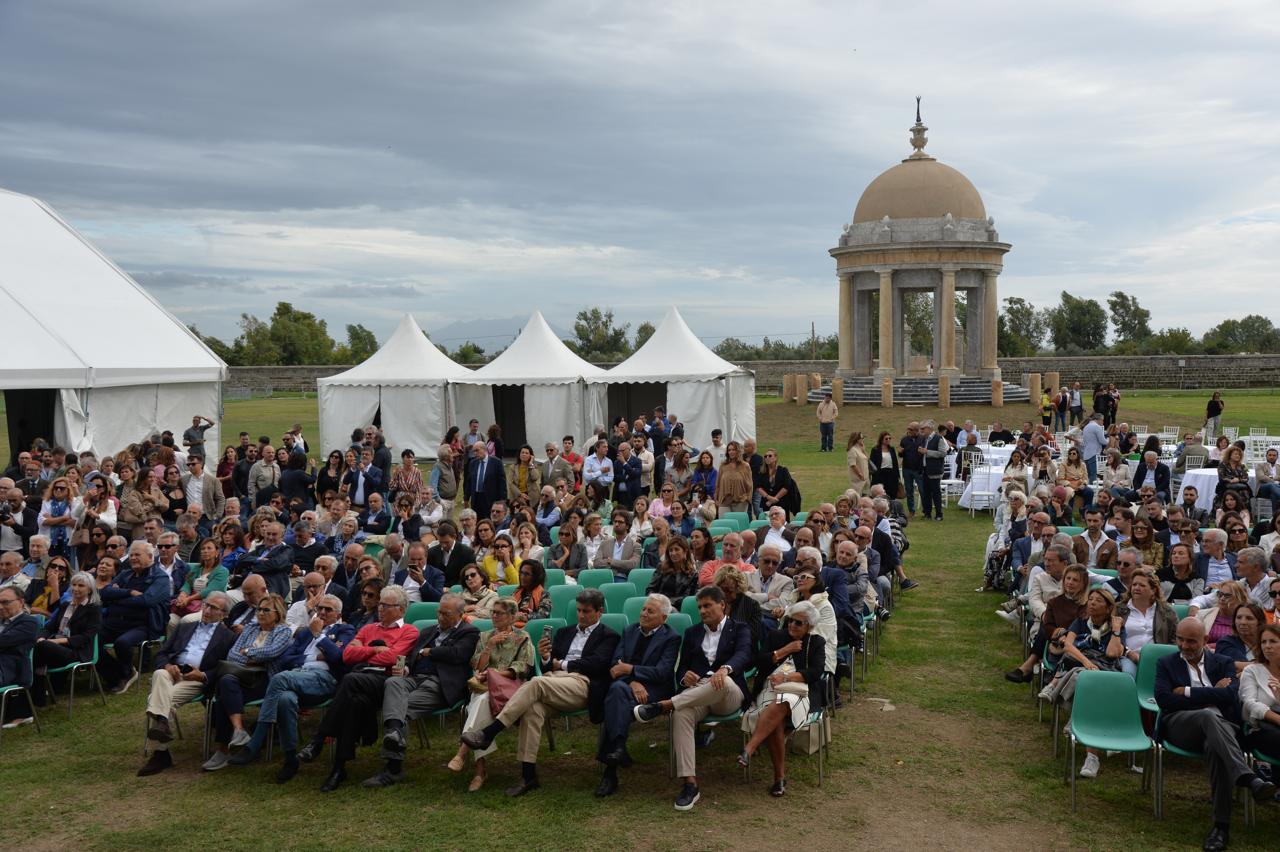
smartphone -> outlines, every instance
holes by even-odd
[[[550,625],[544,625],[542,633],[542,639],[548,640],[551,639],[553,632],[553,627]]]
[[[403,655],[398,655],[396,659],[396,667],[403,669],[406,664],[406,657]]]

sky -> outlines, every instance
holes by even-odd
[[[1280,5],[1262,0],[1216,4],[1169,2],[1018,4],[986,2],[826,3],[493,2],[476,4],[307,0],[120,3],[0,0],[0,187],[37,196],[52,205],[184,321],[229,341],[242,312],[267,317],[278,300],[317,313],[339,338],[346,323],[360,322],[384,340],[407,310],[429,331],[473,318],[525,316],[536,307],[562,328],[584,307],[602,306],[633,327],[677,304],[696,333],[713,344],[723,336],[796,338],[837,328],[833,246],[867,182],[908,154],[915,95],[921,95],[931,154],[970,177],[1011,250],[1000,279],[1001,293],[1050,306],[1062,290],[1103,301],[1113,289],[1129,292],[1151,311],[1153,327],[1185,326],[1198,335],[1225,318],[1266,309],[1280,257],[1280,94]]]

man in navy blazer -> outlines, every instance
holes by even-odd
[[[367,447],[362,450],[359,463],[344,476],[343,482],[347,487],[347,494],[352,506],[361,509],[366,509],[369,495],[383,491],[383,472],[373,461],[373,450]]]
[[[672,609],[671,601],[662,594],[650,594],[641,609],[638,623],[631,625],[625,630],[614,654],[610,674],[613,679],[602,698],[601,706],[592,706],[589,713],[593,721],[602,719],[597,760],[605,765],[604,774],[595,794],[598,798],[612,795],[618,788],[617,767],[631,764],[626,744],[635,706],[669,698],[674,690],[674,672],[681,637],[665,623]]]
[[[23,611],[23,597],[15,586],[6,586],[0,590],[0,662],[0,686],[20,685],[29,686],[32,681],[30,657],[39,629],[36,619]],[[33,718],[24,695],[9,702],[9,709],[16,719],[29,720]]]
[[[1258,802],[1273,800],[1277,787],[1253,774],[1239,743],[1239,715],[1235,665],[1229,658],[1205,650],[1205,627],[1197,618],[1189,617],[1178,623],[1176,637],[1179,653],[1161,658],[1157,665],[1154,693],[1160,712],[1155,738],[1159,742],[1167,741],[1184,749],[1206,754],[1213,799],[1214,826],[1205,841],[1203,849],[1227,849],[1229,826],[1235,787],[1247,787]]]
[[[1134,474],[1132,485],[1132,489],[1127,496],[1129,500],[1133,501],[1139,497],[1139,491],[1144,483],[1154,485],[1157,494],[1164,503],[1169,503],[1171,475],[1168,466],[1159,461],[1159,455],[1153,451],[1147,451],[1144,455]]]
[[[551,638],[544,636],[536,637],[541,674],[519,687],[493,723],[478,731],[466,731],[459,740],[471,750],[485,750],[503,730],[519,721],[518,757],[521,762],[522,780],[506,791],[508,796],[519,797],[539,787],[536,765],[542,730],[548,711],[574,711],[603,705],[603,696],[611,683],[610,670],[620,636],[600,621],[605,606],[604,595],[599,589],[585,588],[576,596],[577,623],[561,629]]]
[[[751,700],[743,672],[751,667],[755,654],[748,625],[728,618],[723,592],[713,585],[699,589],[696,596],[701,622],[685,630],[677,675],[682,690],[672,698],[636,706],[634,714],[637,721],[648,722],[665,713],[673,713],[673,747],[676,751],[676,774],[684,779],[684,787],[675,802],[676,810],[691,810],[701,796],[697,786],[694,736],[697,724],[710,713],[721,715],[741,710]]]
[[[470,508],[476,512],[478,518],[488,518],[494,501],[505,499],[507,490],[505,471],[501,459],[489,457],[486,445],[483,441],[477,441],[472,447],[473,458],[468,464],[464,481],[464,495],[469,502]]]
[[[413,542],[408,548],[406,567],[395,572],[392,577],[392,583],[404,587],[411,601],[436,602],[441,600],[445,586],[445,574],[438,568],[428,563],[428,547],[421,542]],[[412,580],[412,585],[406,585],[406,581]]]
[[[1219,528],[1212,528],[1204,531],[1201,553],[1196,554],[1194,563],[1197,576],[1204,581],[1206,587],[1212,585],[1216,587],[1220,583],[1237,578],[1237,554],[1226,551],[1227,537],[1226,531]]]
[[[262,525],[260,531],[262,542],[257,549],[242,555],[237,559],[234,573],[244,576],[255,574],[261,575],[267,585],[269,592],[277,594],[288,601],[290,593],[290,580],[293,564],[293,549],[283,543],[284,526],[276,521]]]
[[[127,567],[117,575],[112,583],[99,591],[105,612],[100,640],[102,645],[113,644],[113,652],[102,651],[99,658],[98,673],[111,692],[120,693],[129,688],[140,674],[133,668],[133,653],[136,646],[149,639],[163,636],[167,611],[173,596],[173,584],[170,577],[155,561],[155,547],[140,539],[131,543]]]

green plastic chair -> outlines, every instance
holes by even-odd
[[[32,678],[34,671],[33,648],[28,650],[28,667],[29,677],[25,683],[17,683],[0,686],[0,719],[5,718],[9,696],[12,692],[22,691],[26,698],[36,725],[37,733],[42,733],[42,729],[32,696],[29,688],[32,683]]]
[[[1163,657],[1178,652],[1177,646],[1149,643],[1141,648],[1136,679],[1139,708],[1155,713],[1159,711],[1154,695],[1154,686],[1157,662]]]
[[[657,536],[648,536],[643,540],[642,545],[642,550],[647,550],[649,546],[657,541]]]
[[[626,630],[629,625],[628,620],[625,615],[620,612],[611,613],[607,612],[601,616],[601,623],[615,632],[620,635]]]
[[[497,591],[500,598],[508,598],[513,596],[515,591],[519,588],[518,584],[504,584],[497,587]]]
[[[1097,574],[1113,578],[1118,578],[1118,571],[1110,569],[1096,569],[1090,569],[1091,573]]]
[[[768,519],[761,518],[750,522],[748,525],[747,529],[754,531],[768,527],[769,523]]]
[[[1188,604],[1171,604],[1179,621],[1187,617],[1189,613],[1190,605]]]
[[[577,579],[578,585],[587,588],[598,588],[607,583],[613,582],[614,576],[612,569],[607,568],[597,569],[586,569],[579,572]]]
[[[564,586],[566,583],[566,575],[564,569],[556,568],[546,568],[546,579],[545,586],[548,588],[555,586]],[[549,548],[544,552],[549,553]]]
[[[692,620],[696,621],[700,620],[700,615],[698,609],[696,595],[688,595],[682,599],[680,611],[689,616]]]
[[[70,672],[67,711],[69,720],[71,719],[75,693],[75,684],[76,674],[81,670],[87,669],[89,673],[89,687],[97,687],[104,707],[107,703],[100,678],[95,670],[99,659],[99,637],[95,635],[93,641],[91,659],[85,662],[74,662],[61,667],[48,669],[45,674],[45,682],[48,694],[52,697],[55,693],[50,675]]]
[[[480,618],[476,618],[471,621],[472,626],[482,633],[493,629],[493,623],[492,619]]]
[[[1164,740],[1156,740],[1155,746],[1155,815],[1158,820],[1163,819],[1164,765],[1164,753],[1168,752],[1178,756],[1201,760],[1205,759],[1205,753],[1186,749]],[[1160,731],[1161,715],[1158,711],[1153,731]],[[1252,797],[1246,796],[1246,800]]]
[[[550,594],[552,600],[551,617],[563,619],[567,622],[571,618],[576,622],[576,598],[582,587],[571,585],[547,587],[546,591]]]
[[[719,518],[711,523],[711,528],[714,534],[722,534],[725,532],[740,532],[743,527],[737,519]]]
[[[550,528],[549,535],[552,545],[553,546],[559,543],[558,534],[560,527],[558,524]]]
[[[669,615],[666,623],[678,634],[682,636],[685,631],[692,626],[693,622],[692,618],[684,612],[673,612]]]
[[[405,614],[404,620],[409,623],[413,623],[419,620],[428,620],[434,622],[436,619],[439,607],[439,602],[416,602],[410,604]]]
[[[1072,713],[1068,728],[1070,751],[1068,765],[1073,813],[1075,809],[1076,765],[1076,747],[1078,743],[1088,748],[1134,753],[1151,751],[1153,744],[1144,729],[1139,709],[1137,685],[1133,679],[1121,672],[1092,671],[1085,670],[1077,676]]]
[[[455,594],[460,594],[463,592],[463,588],[460,584],[456,584],[449,587],[448,591]]]
[[[627,599],[624,603],[622,612],[627,618],[628,622],[632,624],[638,623],[639,619],[640,613],[647,598],[645,595],[639,595]]]
[[[637,594],[643,594],[651,582],[656,570],[651,568],[636,568],[629,572],[628,577],[628,581],[633,582],[637,590]]]
[[[365,555],[371,556],[377,558],[383,553],[385,548],[381,544],[369,543],[364,544]]]
[[[635,583],[629,582],[614,582],[602,584],[599,588],[605,595],[605,612],[623,615],[623,606],[627,599],[635,597],[637,593]]]
[[[793,523],[800,525],[803,525],[807,519],[809,512],[796,512],[792,519]]]
[[[526,623],[524,629],[529,636],[535,647],[535,674],[541,675],[540,656],[536,649],[537,644],[541,639],[544,627],[550,626],[554,633],[567,626],[568,622],[564,618],[556,617],[548,617],[550,618],[533,619]],[[573,622],[576,624],[576,614]]]
[[[739,523],[738,532],[748,528],[748,526],[751,522],[748,512],[738,512],[730,511],[723,514],[722,520],[734,520]]]
[[[434,619],[421,619],[410,622],[420,633],[431,628],[431,627],[438,625],[438,621]]]
[[[1058,532],[1073,536],[1081,534],[1084,532],[1084,528],[1079,526],[1065,526],[1058,528]]]

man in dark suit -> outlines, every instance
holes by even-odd
[[[228,600],[225,594],[214,591],[205,596],[200,621],[180,624],[156,656],[156,668],[152,678],[147,704],[148,739],[152,747],[152,754],[137,774],[141,776],[150,776],[171,767],[173,763],[168,744],[173,738],[170,722],[171,715],[181,705],[194,700],[204,692],[209,677],[233,646],[237,636],[222,623],[228,609]]]
[[[505,499],[507,489],[505,472],[501,459],[490,459],[485,442],[479,441],[473,445],[471,450],[473,457],[467,467],[464,483],[464,496],[469,502],[470,508],[476,512],[478,518],[488,518],[494,501]]]
[[[142,641],[163,636],[167,611],[173,598],[172,579],[155,563],[156,553],[154,546],[144,541],[136,541],[131,544],[126,568],[117,574],[113,582],[100,591],[105,614],[100,641],[104,645],[113,644],[113,651],[100,653],[98,668],[99,676],[112,692],[121,693],[128,689],[139,676],[133,665],[133,651]]]
[[[635,455],[629,442],[624,441],[618,445],[618,458],[614,466],[614,499],[616,504],[629,509],[639,495],[642,475],[642,463],[640,457]]]
[[[248,624],[256,623],[256,607],[268,593],[265,579],[260,575],[249,575],[239,589],[243,595],[243,600],[235,604],[225,616],[225,624],[237,637]]]
[[[459,594],[446,594],[440,600],[436,625],[424,630],[409,653],[403,667],[392,671],[392,676],[385,681],[382,702],[383,735],[381,756],[386,762],[385,769],[363,782],[363,786],[373,788],[390,786],[404,779],[403,766],[406,747],[405,726],[408,721],[457,704],[467,696],[467,682],[471,673],[471,660],[480,634],[476,628],[462,620],[465,603]]]
[[[1212,528],[1204,531],[1202,549],[1195,559],[1195,567],[1197,576],[1204,581],[1206,586],[1216,586],[1224,581],[1237,579],[1237,554],[1226,551],[1227,535],[1223,529]]]
[[[392,575],[391,582],[404,588],[412,601],[434,602],[441,600],[446,586],[443,572],[428,562],[427,546],[421,542],[414,541],[409,547],[404,568],[397,571]]]
[[[700,798],[697,782],[694,736],[697,724],[710,713],[726,714],[742,709],[751,698],[743,673],[752,666],[753,653],[748,625],[728,619],[723,591],[711,585],[697,591],[697,601],[701,623],[690,627],[684,633],[677,676],[682,690],[672,698],[637,706],[633,713],[638,721],[649,722],[666,712],[673,714],[673,747],[676,752],[676,774],[683,779],[683,787],[675,803],[676,810],[690,811]]]
[[[259,574],[266,582],[269,592],[279,595],[287,600],[290,593],[290,577],[293,565],[293,553],[291,548],[283,543],[284,526],[274,521],[263,525],[260,529],[262,542],[258,548],[239,557],[236,562],[235,573],[243,575]]]
[[[605,765],[604,775],[595,793],[596,797],[606,797],[616,792],[618,785],[617,768],[631,764],[626,744],[635,706],[669,698],[673,691],[675,665],[681,637],[665,623],[672,608],[670,600],[661,594],[648,595],[637,622],[625,630],[614,654],[610,674],[613,679],[599,704],[590,706],[590,717],[593,722],[601,722],[597,760]]]
[[[465,732],[460,739],[469,749],[480,750],[487,748],[498,734],[515,723],[520,722],[518,753],[522,771],[522,780],[506,791],[508,796],[517,797],[539,788],[536,765],[542,730],[548,710],[566,712],[589,708],[594,703],[601,707],[611,680],[610,668],[620,636],[599,621],[604,609],[604,594],[597,589],[585,588],[576,597],[578,624],[560,629],[553,638],[544,634],[537,643],[542,673],[519,688],[493,722],[482,730]]]
[[[366,509],[369,494],[383,491],[383,473],[381,468],[374,464],[372,448],[366,447],[361,452],[360,459],[356,467],[347,472],[343,481],[347,488],[347,494],[352,506],[359,509]]]
[[[461,571],[463,567],[476,561],[474,550],[458,541],[458,531],[454,522],[445,520],[440,522],[437,528],[438,543],[429,548],[427,555],[427,564],[444,573],[444,587],[460,584]]]
[[[1125,495],[1130,502],[1140,502],[1140,490],[1145,484],[1154,486],[1156,494],[1162,502],[1168,503],[1171,491],[1170,486],[1171,475],[1168,466],[1159,461],[1159,455],[1153,451],[1144,452],[1142,463],[1138,465],[1133,477],[1132,489]]]
[[[36,619],[23,611],[23,598],[18,589],[12,586],[0,587],[0,686],[20,685],[27,686],[32,680],[30,657],[39,629]],[[9,702],[9,711],[15,718],[0,721],[26,723],[35,720],[24,696]]]
[[[1196,617],[1187,617],[1176,628],[1177,655],[1168,655],[1158,660],[1154,693],[1161,711],[1155,737],[1157,742],[1167,741],[1184,749],[1204,753],[1208,764],[1214,809],[1214,825],[1202,847],[1207,850],[1226,850],[1235,787],[1247,787],[1257,802],[1271,801],[1278,787],[1254,774],[1238,741],[1240,720],[1235,665],[1230,659],[1205,650],[1205,627]]]
[[[16,551],[25,559],[28,555],[28,544],[31,537],[37,534],[37,509],[27,505],[22,491],[16,487],[8,490],[5,496],[6,503],[0,512],[0,551]]]

